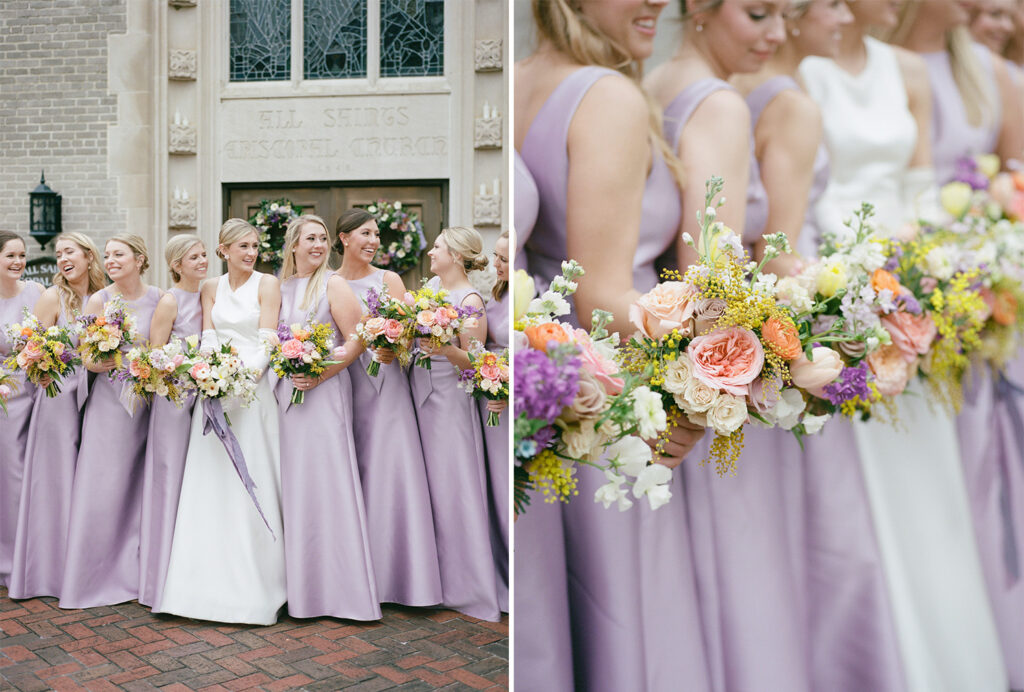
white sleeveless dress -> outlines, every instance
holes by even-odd
[[[908,689],[916,692],[1007,691],[1008,682],[975,543],[954,422],[949,416],[929,407],[926,393],[914,383],[899,401],[900,430],[883,423],[854,424],[854,433],[882,557]],[[866,201],[876,205],[881,232],[897,230],[908,218],[899,185],[915,146],[917,129],[907,106],[906,92],[893,48],[868,37],[868,63],[861,74],[851,75],[829,60],[808,57],[800,68],[808,91],[821,107],[831,164],[830,184],[817,210],[822,229],[833,228]]]
[[[285,560],[282,528],[278,408],[266,375],[259,382],[256,400],[247,408],[240,408],[236,402],[223,401],[255,486],[257,497],[276,538],[272,537],[239,478],[220,440],[212,433],[203,435],[204,418],[201,404],[195,408],[163,598],[152,610],[210,621],[272,625],[286,599]],[[267,362],[258,333],[260,309],[257,295],[261,274],[254,272],[248,281],[233,292],[225,275],[219,279],[211,318],[221,344],[230,340],[244,363]]]

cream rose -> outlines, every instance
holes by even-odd
[[[716,404],[723,394],[718,390],[695,378],[691,378],[681,394],[673,395],[676,402],[685,412],[700,413],[707,412]]]
[[[562,418],[568,421],[575,421],[598,418],[605,407],[607,396],[601,383],[588,370],[582,369],[579,372],[579,377],[577,393],[570,406],[563,409]]]
[[[886,397],[892,397],[904,392],[913,370],[913,365],[907,362],[902,351],[896,345],[885,345],[867,356],[866,360],[875,378],[875,383],[880,394]]]
[[[748,417],[745,400],[741,397],[724,394],[717,399],[712,407],[707,412],[707,423],[719,434],[728,435],[741,427]]]
[[[685,352],[680,352],[675,360],[670,362],[666,367],[663,387],[666,391],[675,395],[683,393],[688,384],[692,379],[692,367],[689,359]]]
[[[694,298],[697,294],[697,289],[690,284],[676,281],[659,283],[650,291],[639,298],[629,307],[629,319],[640,331],[644,336],[654,339],[659,339],[677,329],[682,336],[692,336],[690,321],[694,311]]]

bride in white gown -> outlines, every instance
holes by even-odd
[[[256,400],[246,409],[229,400],[223,404],[255,485],[255,493],[273,535],[255,507],[219,439],[213,434],[205,435],[202,406],[195,407],[166,581],[161,601],[152,610],[212,621],[272,625],[286,599],[284,554],[280,492],[280,458],[277,405],[265,374],[259,381]],[[269,360],[264,344],[277,326],[281,297],[277,278],[253,271],[258,251],[257,230],[241,219],[230,219],[221,228],[218,254],[227,261],[228,273],[203,285],[202,293],[204,321],[203,344],[209,346],[230,341],[246,366],[265,370]]]
[[[855,437],[885,570],[908,690],[917,692],[1007,691],[1007,678],[976,547],[954,424],[949,415],[930,408],[922,388],[914,386],[899,401],[900,431],[884,423],[855,424]],[[924,65],[919,58],[863,35],[866,24],[882,23],[891,3],[865,2],[850,3],[858,23],[852,28],[860,34],[844,37],[846,62],[809,57],[800,68],[807,90],[822,109],[831,165],[831,182],[816,211],[820,228],[831,230],[867,201],[875,205],[880,233],[892,234],[915,215],[914,204],[934,183],[927,135],[931,97]]]

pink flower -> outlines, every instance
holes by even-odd
[[[393,343],[400,338],[404,330],[402,324],[398,321],[394,319],[387,319],[383,327],[383,334],[389,341]]]
[[[629,319],[640,331],[644,336],[657,340],[678,329],[682,336],[689,336],[693,330],[689,323],[694,311],[694,300],[698,290],[690,284],[676,281],[659,283],[650,291],[639,298],[629,307]]]
[[[0,384],[0,400],[5,400],[9,398],[12,392],[11,387],[5,384]]]
[[[880,394],[886,397],[893,397],[903,392],[907,385],[914,368],[913,364],[907,362],[901,349],[891,343],[882,347],[868,355],[866,360],[875,378],[875,383]]]
[[[179,367],[184,361],[184,354],[176,354],[171,360],[175,368]]]
[[[144,361],[138,360],[132,360],[129,364],[129,371],[132,376],[138,379],[148,379],[151,373],[151,368]]]
[[[208,364],[204,362],[198,362],[193,365],[189,371],[192,378],[198,381],[204,380],[210,377],[211,370]]]
[[[899,348],[907,362],[914,362],[919,355],[923,355],[927,353],[937,333],[937,327],[929,314],[923,313],[918,315],[902,312],[897,312],[885,316],[880,320],[892,338],[892,343]]]
[[[760,373],[764,363],[764,350],[755,332],[739,327],[729,327],[692,340],[686,350],[692,363],[692,373],[694,377],[709,386],[740,397],[747,395],[747,387]]]
[[[451,317],[446,309],[443,308],[436,311],[435,316],[435,320],[438,325],[442,327],[447,327],[451,322]]]
[[[296,339],[289,339],[280,345],[281,351],[285,358],[292,359],[300,357],[304,352],[304,348],[302,342]]]
[[[579,357],[584,368],[603,384],[608,392],[614,394],[620,392],[624,385],[624,381],[620,378],[614,376],[620,369],[617,364],[600,351],[592,342],[588,333],[582,329],[563,326],[572,341],[580,350]]]
[[[500,380],[500,368],[496,365],[489,364],[481,366],[479,371],[482,377],[488,380]]]
[[[428,327],[433,326],[436,320],[435,317],[435,312],[432,310],[424,310],[417,313],[417,321],[420,325]]]
[[[771,384],[766,384],[763,377],[758,377],[748,385],[748,398],[754,409],[761,413],[765,413],[776,406],[779,400],[783,387],[781,379],[777,374],[772,379]]]
[[[824,387],[834,381],[840,374],[844,366],[840,355],[832,349],[824,346],[817,346],[812,349],[812,361],[802,352],[789,363],[790,374],[794,385],[807,391],[816,397],[824,398]]]
[[[382,333],[383,333],[386,322],[385,318],[377,317],[372,317],[364,322],[364,330],[367,336],[372,340]]]
[[[938,281],[936,278],[929,276],[921,277],[920,288],[923,293],[928,294],[932,293],[938,287]]]
[[[22,353],[27,361],[32,362],[38,361],[43,357],[44,353],[42,344],[36,341],[29,341],[25,346],[21,353]]]
[[[406,291],[403,296],[403,301],[406,305],[411,306],[415,306],[415,298],[411,292]]]

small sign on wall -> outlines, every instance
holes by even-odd
[[[35,281],[47,287],[51,286],[54,275],[58,270],[56,259],[53,257],[39,257],[28,261],[23,276],[23,280],[28,280]]]

